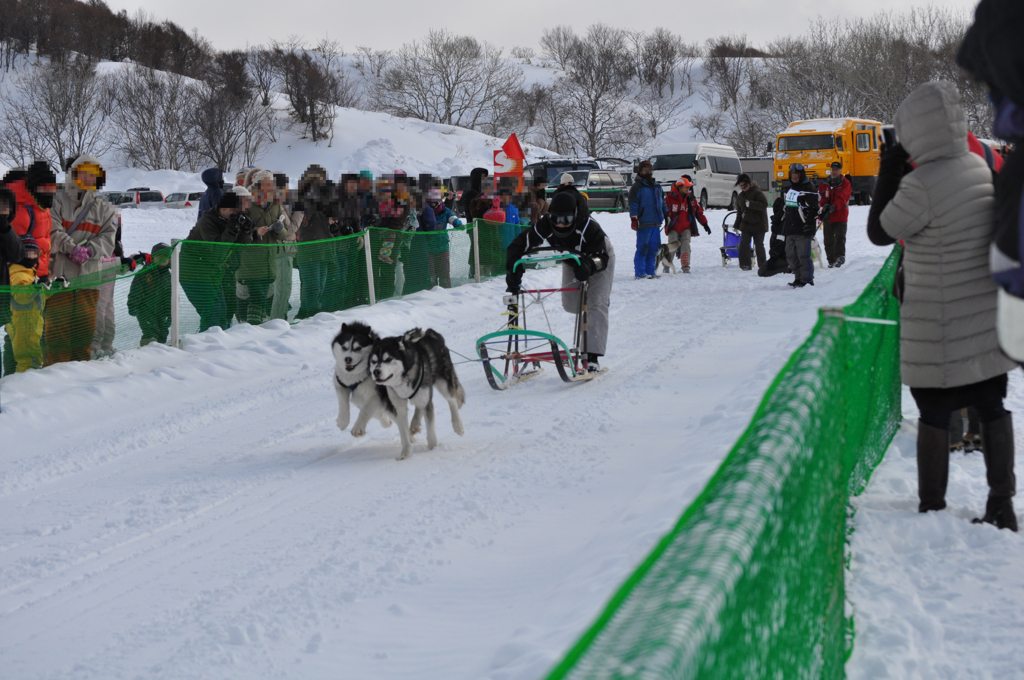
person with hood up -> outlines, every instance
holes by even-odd
[[[145,266],[133,276],[127,302],[128,313],[137,319],[142,335],[140,347],[152,343],[166,343],[171,321],[171,293],[170,246],[164,243],[157,243],[151,250],[151,263]]]
[[[76,282],[90,286],[56,293],[47,301],[46,320],[46,365],[68,361],[90,360],[91,345],[95,333],[99,295],[99,275],[95,276],[104,266],[103,259],[113,256],[118,224],[118,213],[116,208],[95,195],[107,180],[105,170],[98,159],[87,153],[77,158],[67,173],[63,186],[56,196],[51,210],[52,222],[51,240],[54,257],[53,275],[67,279],[74,287]]]
[[[703,226],[707,235],[711,232],[702,208],[692,194],[693,183],[684,176],[674,184],[668,196],[665,200],[667,211],[665,219],[665,229],[668,239],[669,249],[673,257],[678,252],[683,273],[690,273],[691,237],[699,235],[698,223]],[[666,274],[669,266],[665,266]]]
[[[804,166],[799,163],[792,163],[789,170],[790,187],[783,196],[784,205],[782,222],[788,265],[796,277],[789,285],[794,288],[801,288],[807,285],[813,285],[813,268],[812,241],[817,228],[818,201],[819,197],[814,185],[807,178]]]
[[[900,353],[902,382],[909,387],[919,410],[917,457],[920,512],[945,509],[948,477],[951,411],[974,405],[982,424],[989,493],[984,520],[1001,528],[1018,529],[1011,497],[1015,494],[1013,423],[1003,404],[1007,388],[1007,373],[1017,365],[1000,350],[996,329],[997,288],[989,273],[989,251],[995,230],[993,174],[983,159],[968,150],[966,116],[957,87],[946,80],[919,85],[900,105],[893,120],[899,143],[887,144],[880,161],[879,175],[868,220],[868,236],[875,245],[888,245],[902,239],[904,273],[900,309]]]
[[[201,179],[207,187],[207,188],[200,200],[197,219],[202,217],[203,213],[212,208],[216,207],[223,193],[223,171],[219,168],[215,167],[204,170],[201,175]]]
[[[662,187],[653,180],[653,165],[646,159],[639,164],[637,177],[630,189],[628,196],[628,202],[632,229],[637,232],[636,251],[634,258],[634,273],[637,280],[644,278],[652,279],[657,278],[656,269],[657,253],[660,247],[660,228],[665,219],[665,201]]]
[[[752,180],[748,174],[743,173],[737,176],[736,184],[741,192],[736,203],[737,214],[735,223],[739,229],[741,237],[738,255],[741,270],[752,270],[750,243],[753,243],[759,270],[765,265],[766,257],[763,241],[769,226],[767,210],[768,206],[767,199],[756,182]]]
[[[842,173],[842,164],[837,161],[831,163],[830,174],[819,183],[818,189],[820,201],[824,247],[829,268],[840,267],[845,263],[845,251],[848,215],[848,205],[852,192],[852,183]]]
[[[46,161],[36,161],[26,170],[13,170],[4,177],[3,184],[13,194],[16,205],[10,224],[25,248],[25,258],[18,262],[11,262],[7,269],[12,288],[38,283],[49,288],[52,222],[50,212],[57,190],[56,178]],[[12,292],[10,307],[10,321],[5,328],[11,346],[5,355],[13,357],[14,371],[23,372],[31,368],[41,368],[44,362],[41,341],[43,336],[45,299],[42,290],[28,288],[28,292]]]
[[[25,236],[25,242],[29,245],[34,258],[28,261],[26,257],[27,252],[21,237],[14,231],[11,224],[16,214],[17,204],[13,193],[5,187],[0,187],[0,289],[10,286],[10,266],[15,263],[30,269],[35,266],[38,255],[38,245],[31,236]],[[3,359],[0,363],[0,376],[14,372],[15,364],[9,335],[5,335],[3,351]],[[11,299],[10,293],[0,291],[0,325],[7,325],[10,321],[11,309],[10,305]]]
[[[470,188],[464,191],[458,202],[462,213],[469,219],[480,218],[489,206],[489,201],[483,208],[478,215],[471,214],[471,206],[473,202],[481,197],[483,190],[483,180],[488,177],[488,171],[484,168],[473,168],[470,174]]]
[[[570,193],[563,192],[552,197],[548,213],[541,217],[534,226],[521,233],[510,245],[507,251],[506,266],[507,292],[514,294],[520,293],[523,269],[515,270],[515,263],[524,256],[548,245],[558,251],[576,254],[580,264],[570,261],[562,263],[562,288],[572,288],[575,281],[588,281],[587,302],[587,371],[593,373],[600,372],[599,359],[605,355],[609,325],[609,305],[615,266],[615,254],[611,241],[586,208],[580,209]],[[579,291],[562,292],[563,310],[575,314],[579,307]]]

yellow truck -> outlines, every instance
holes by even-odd
[[[775,175],[772,188],[785,191],[789,187],[788,168],[793,163],[801,163],[805,167],[807,176],[816,182],[829,174],[832,161],[840,161],[843,166],[843,173],[851,180],[853,195],[850,203],[868,204],[874,191],[879,165],[882,122],[853,118],[801,120],[792,123],[777,136],[774,155]]]

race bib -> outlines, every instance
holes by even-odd
[[[798,207],[798,198],[801,193],[797,191],[792,189],[785,194],[785,205],[788,207]]]

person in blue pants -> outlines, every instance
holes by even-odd
[[[647,278],[652,279],[657,278],[655,265],[658,250],[661,244],[660,231],[666,213],[664,195],[661,187],[653,179],[653,165],[647,160],[640,162],[638,169],[638,176],[629,191],[628,201],[631,220],[631,228],[637,232],[637,244],[634,259],[635,279]]]

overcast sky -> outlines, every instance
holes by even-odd
[[[347,52],[362,44],[377,49],[394,49],[427,33],[428,29],[445,27],[459,35],[471,35],[506,48],[519,45],[537,48],[542,29],[562,24],[571,25],[578,33],[597,21],[629,29],[651,30],[662,25],[693,43],[726,34],[746,34],[755,44],[806,32],[809,21],[817,16],[846,19],[870,16],[878,12],[934,5],[973,12],[978,0],[713,0],[647,0],[641,3],[630,0],[479,0],[472,1],[376,0],[355,3],[350,0],[243,0],[239,2],[200,0],[176,0],[172,3],[149,0],[107,0],[112,10],[126,9],[131,15],[141,8],[160,20],[172,20],[190,32],[194,27],[220,50],[244,48],[295,35],[312,44],[324,36],[339,41]]]

